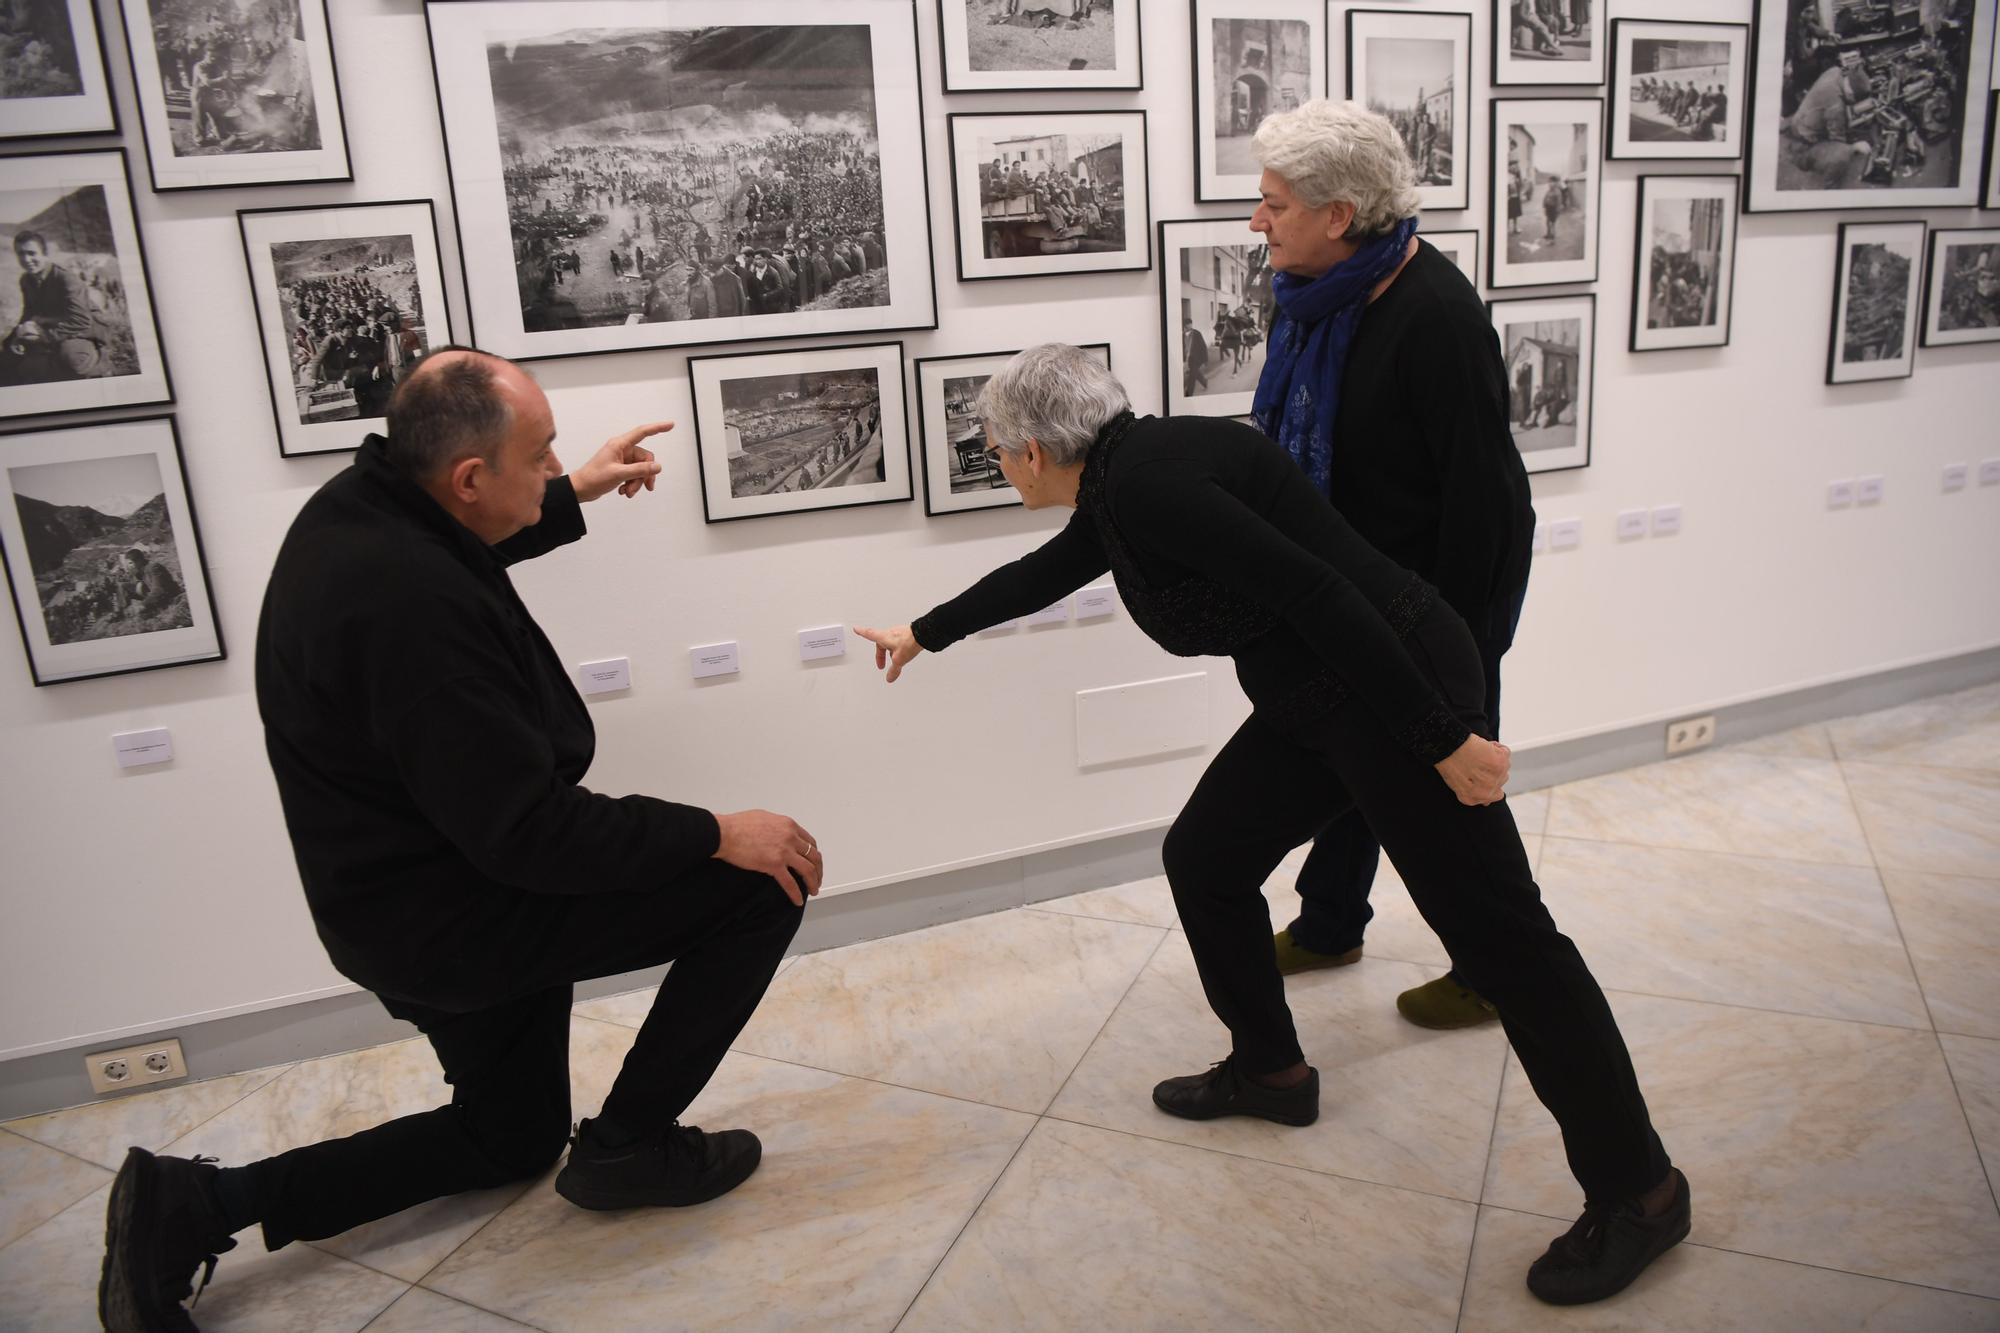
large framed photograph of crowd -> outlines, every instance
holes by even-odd
[[[1842,223],[1839,228],[1835,289],[1826,382],[1831,385],[1911,377],[1913,373],[1926,228],[1922,220],[1878,223]]]
[[[1471,42],[1471,15],[1399,10],[1359,9],[1347,12],[1346,71],[1348,97],[1387,117],[1397,128],[1416,168],[1419,203],[1425,211],[1462,210],[1469,206]]]
[[[123,150],[77,151],[0,158],[0,231],[8,241],[0,258],[0,419],[172,402],[172,392]]]
[[[119,0],[154,191],[167,191],[353,180],[325,0]]]
[[[1503,98],[1491,101],[1491,233],[1489,285],[1499,288],[1590,282],[1597,281],[1601,191],[1602,98],[1529,99]]]
[[[1749,46],[1747,25],[1620,19],[1612,21],[1612,67],[1608,156],[1613,159],[1735,160],[1743,156],[1744,88]]]
[[[1162,320],[1165,414],[1240,417],[1249,413],[1265,359],[1265,343],[1275,311],[1269,250],[1262,236],[1249,230],[1249,218],[1222,220],[1180,220],[1160,222]]]
[[[117,112],[107,78],[102,37],[91,0],[10,0],[0,6],[0,139],[53,137],[115,133],[118,128]]]
[[[1605,82],[1604,0],[1493,0],[1492,83],[1496,85],[1596,85]]]
[[[1992,42],[1995,10],[1992,0],[1923,0],[1923,4],[1855,3],[1850,0],[1756,0],[1745,207],[1749,212],[1959,206],[1977,203],[1987,121],[1977,66]]]
[[[1927,266],[1921,346],[1928,347],[2000,342],[2000,228],[1942,229],[1930,232],[1930,252]]]
[[[1141,0],[937,0],[945,93],[1138,89],[1142,87]]]
[[[1630,351],[1639,352],[1727,345],[1729,341],[1740,178],[1734,175],[1663,176],[1640,176]]]
[[[1293,109],[1325,94],[1327,84],[1323,9],[1318,5],[1301,7],[1274,0],[1193,0],[1191,7],[1197,201],[1258,200],[1261,171],[1250,150],[1254,131],[1267,114]]]
[[[765,353],[743,353],[688,357],[706,522],[711,522],[903,501],[913,499],[901,343],[885,342]]]
[[[1430,244],[1458,267],[1475,289],[1481,284],[1481,273],[1479,262],[1479,233],[1475,230],[1455,230],[1451,231],[1423,231],[1419,237]]]
[[[516,359],[937,326],[914,10],[909,0],[674,0],[428,0],[426,8],[473,333],[482,348]]]
[[[959,113],[948,116],[959,280],[970,281],[1148,269],[1151,265],[1145,111],[1023,113]]]
[[[1591,423],[1594,396],[1595,296],[1583,295],[1492,301],[1488,306],[1502,349],[1509,384],[1512,435],[1528,473],[1576,469],[1590,463]]]
[[[986,450],[986,430],[976,402],[987,381],[1019,352],[1005,352],[921,358],[914,361],[926,514],[932,516],[1020,505],[1021,495],[1006,479],[993,455]],[[1109,344],[1079,344],[1096,355],[1107,369],[1111,368]]]
[[[165,416],[0,434],[0,550],[33,681],[38,686],[221,659],[225,655],[174,422]]]
[[[434,348],[452,343],[432,201],[412,200],[337,206],[241,210],[238,214],[263,349],[281,455],[289,457],[356,449],[367,431],[381,431],[393,388]]]

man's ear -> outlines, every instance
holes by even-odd
[[[446,471],[445,480],[447,492],[459,502],[469,504],[477,501],[482,486],[491,470],[485,460],[476,455],[469,455],[454,461]]]

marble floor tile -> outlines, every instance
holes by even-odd
[[[71,1206],[79,1199],[111,1181],[112,1173],[91,1163],[0,1130],[0,1247],[8,1244]]]
[[[1170,887],[1163,874],[1065,897],[1040,901],[1029,905],[1031,910],[1057,913],[1164,928],[1178,928],[1179,922]]]
[[[1477,1201],[1505,1047],[1497,1025],[1455,1033],[1429,1032],[1406,1023],[1393,1007],[1396,993],[1429,979],[1428,968],[1368,958],[1354,966],[1291,977],[1286,988],[1302,1047],[1322,1076],[1321,1116],[1314,1126],[1299,1129],[1241,1117],[1202,1122],[1171,1117],[1151,1104],[1151,1089],[1161,1078],[1200,1071],[1229,1052],[1228,1034],[1207,1006],[1185,938],[1177,933],[1162,946],[1049,1110],[1052,1117],[1395,1186]]]
[[[368,1325],[366,1333],[532,1333],[531,1327],[414,1286]]]
[[[1550,835],[1686,849],[1727,852],[1864,866],[1873,861],[1837,763],[1721,751],[1698,754],[1555,787],[1546,832]]]
[[[1273,1330],[1452,1330],[1476,1210],[1466,1204],[1056,1121],[1041,1122],[899,1327],[905,1333],[980,1333],[985,1330]]]
[[[556,1333],[701,1327],[740,1329],[887,1329],[893,1326],[1035,1122],[1024,1114],[732,1053],[686,1117],[707,1127],[748,1126],[762,1137],[765,1152],[758,1173],[732,1194],[693,1208],[584,1213],[543,1187],[531,1190],[425,1280],[433,1290]]]
[[[1029,909],[1010,911],[809,955],[774,984],[734,1047],[743,1052],[1029,1112],[1043,1111],[1165,933],[1155,928]]]
[[[2000,1296],[2000,1219],[1933,1033],[1615,993],[1611,998],[1661,1138],[1692,1184],[1694,1241],[1698,1244],[1987,1296]],[[1567,1219],[1581,1209],[1580,1190],[1569,1175],[1554,1125],[1510,1056],[1484,1198],[1486,1204]]]
[[[357,1333],[405,1291],[406,1284],[307,1245],[294,1244],[272,1254],[252,1236],[221,1257],[214,1278],[195,1306],[195,1321],[204,1333]],[[0,1253],[0,1330],[51,1333],[100,1329],[95,1302],[103,1255],[107,1187],[100,1189]]]
[[[1881,874],[1935,1026],[1939,1030],[2000,1039],[2000,880],[1924,874],[1911,871],[1885,870]]]
[[[1940,1039],[1959,1099],[1988,1175],[1989,1184],[2000,1184],[2000,1042],[1944,1033]]]
[[[2000,771],[1987,772],[1855,763],[1842,766],[1873,850],[1874,859],[1881,867],[2000,879]]]
[[[659,986],[654,985],[591,1000],[578,1002],[572,1011],[579,1016],[609,1022],[636,1029],[642,1025],[652,1005]],[[780,976],[799,960],[797,955],[782,960],[775,975]]]
[[[1878,873],[1865,868],[1551,838],[1544,851],[1539,881],[1557,924],[1575,940],[1601,985],[1608,988],[1922,1028],[1930,1022]]]
[[[1841,760],[2000,771],[2000,683],[1931,698],[1874,713],[1838,720],[1828,727]]]
[[[1541,788],[1508,796],[1508,803],[1512,807],[1517,827],[1524,838],[1540,835],[1545,832],[1550,806],[1550,788]]]
[[[1725,745],[1724,752],[1772,757],[1830,760],[1837,758],[1826,727],[1822,723],[1772,733],[1746,741]]]
[[[120,1097],[0,1124],[1,1128],[116,1171],[131,1145],[156,1151],[277,1078],[288,1066],[277,1067]]]
[[[1565,1224],[1519,1213],[1484,1207],[1480,1215],[1459,1329],[1464,1333],[1556,1333],[1565,1329],[1598,1333],[1956,1333],[2000,1329],[2000,1301],[1707,1248],[1684,1242],[1654,1263],[1631,1287],[1612,1300],[1592,1306],[1561,1308],[1540,1303],[1524,1288],[1524,1272]]]

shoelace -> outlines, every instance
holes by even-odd
[[[1593,1264],[1600,1255],[1609,1224],[1621,1210],[1614,1205],[1587,1203],[1583,1213],[1562,1238],[1564,1250],[1571,1259],[1581,1265]]]

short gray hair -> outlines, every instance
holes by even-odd
[[[1419,211],[1415,169],[1403,140],[1391,121],[1357,103],[1315,99],[1292,110],[1270,114],[1258,125],[1251,149],[1258,163],[1285,180],[1300,200],[1312,209],[1338,201],[1352,203],[1357,211],[1349,235],[1355,238],[1379,236]]]
[[[1030,439],[1038,443],[1056,467],[1079,463],[1105,424],[1130,407],[1125,389],[1095,355],[1073,345],[1049,342],[1019,353],[989,379],[980,394],[976,407],[992,444],[1011,453],[1019,453]]]

